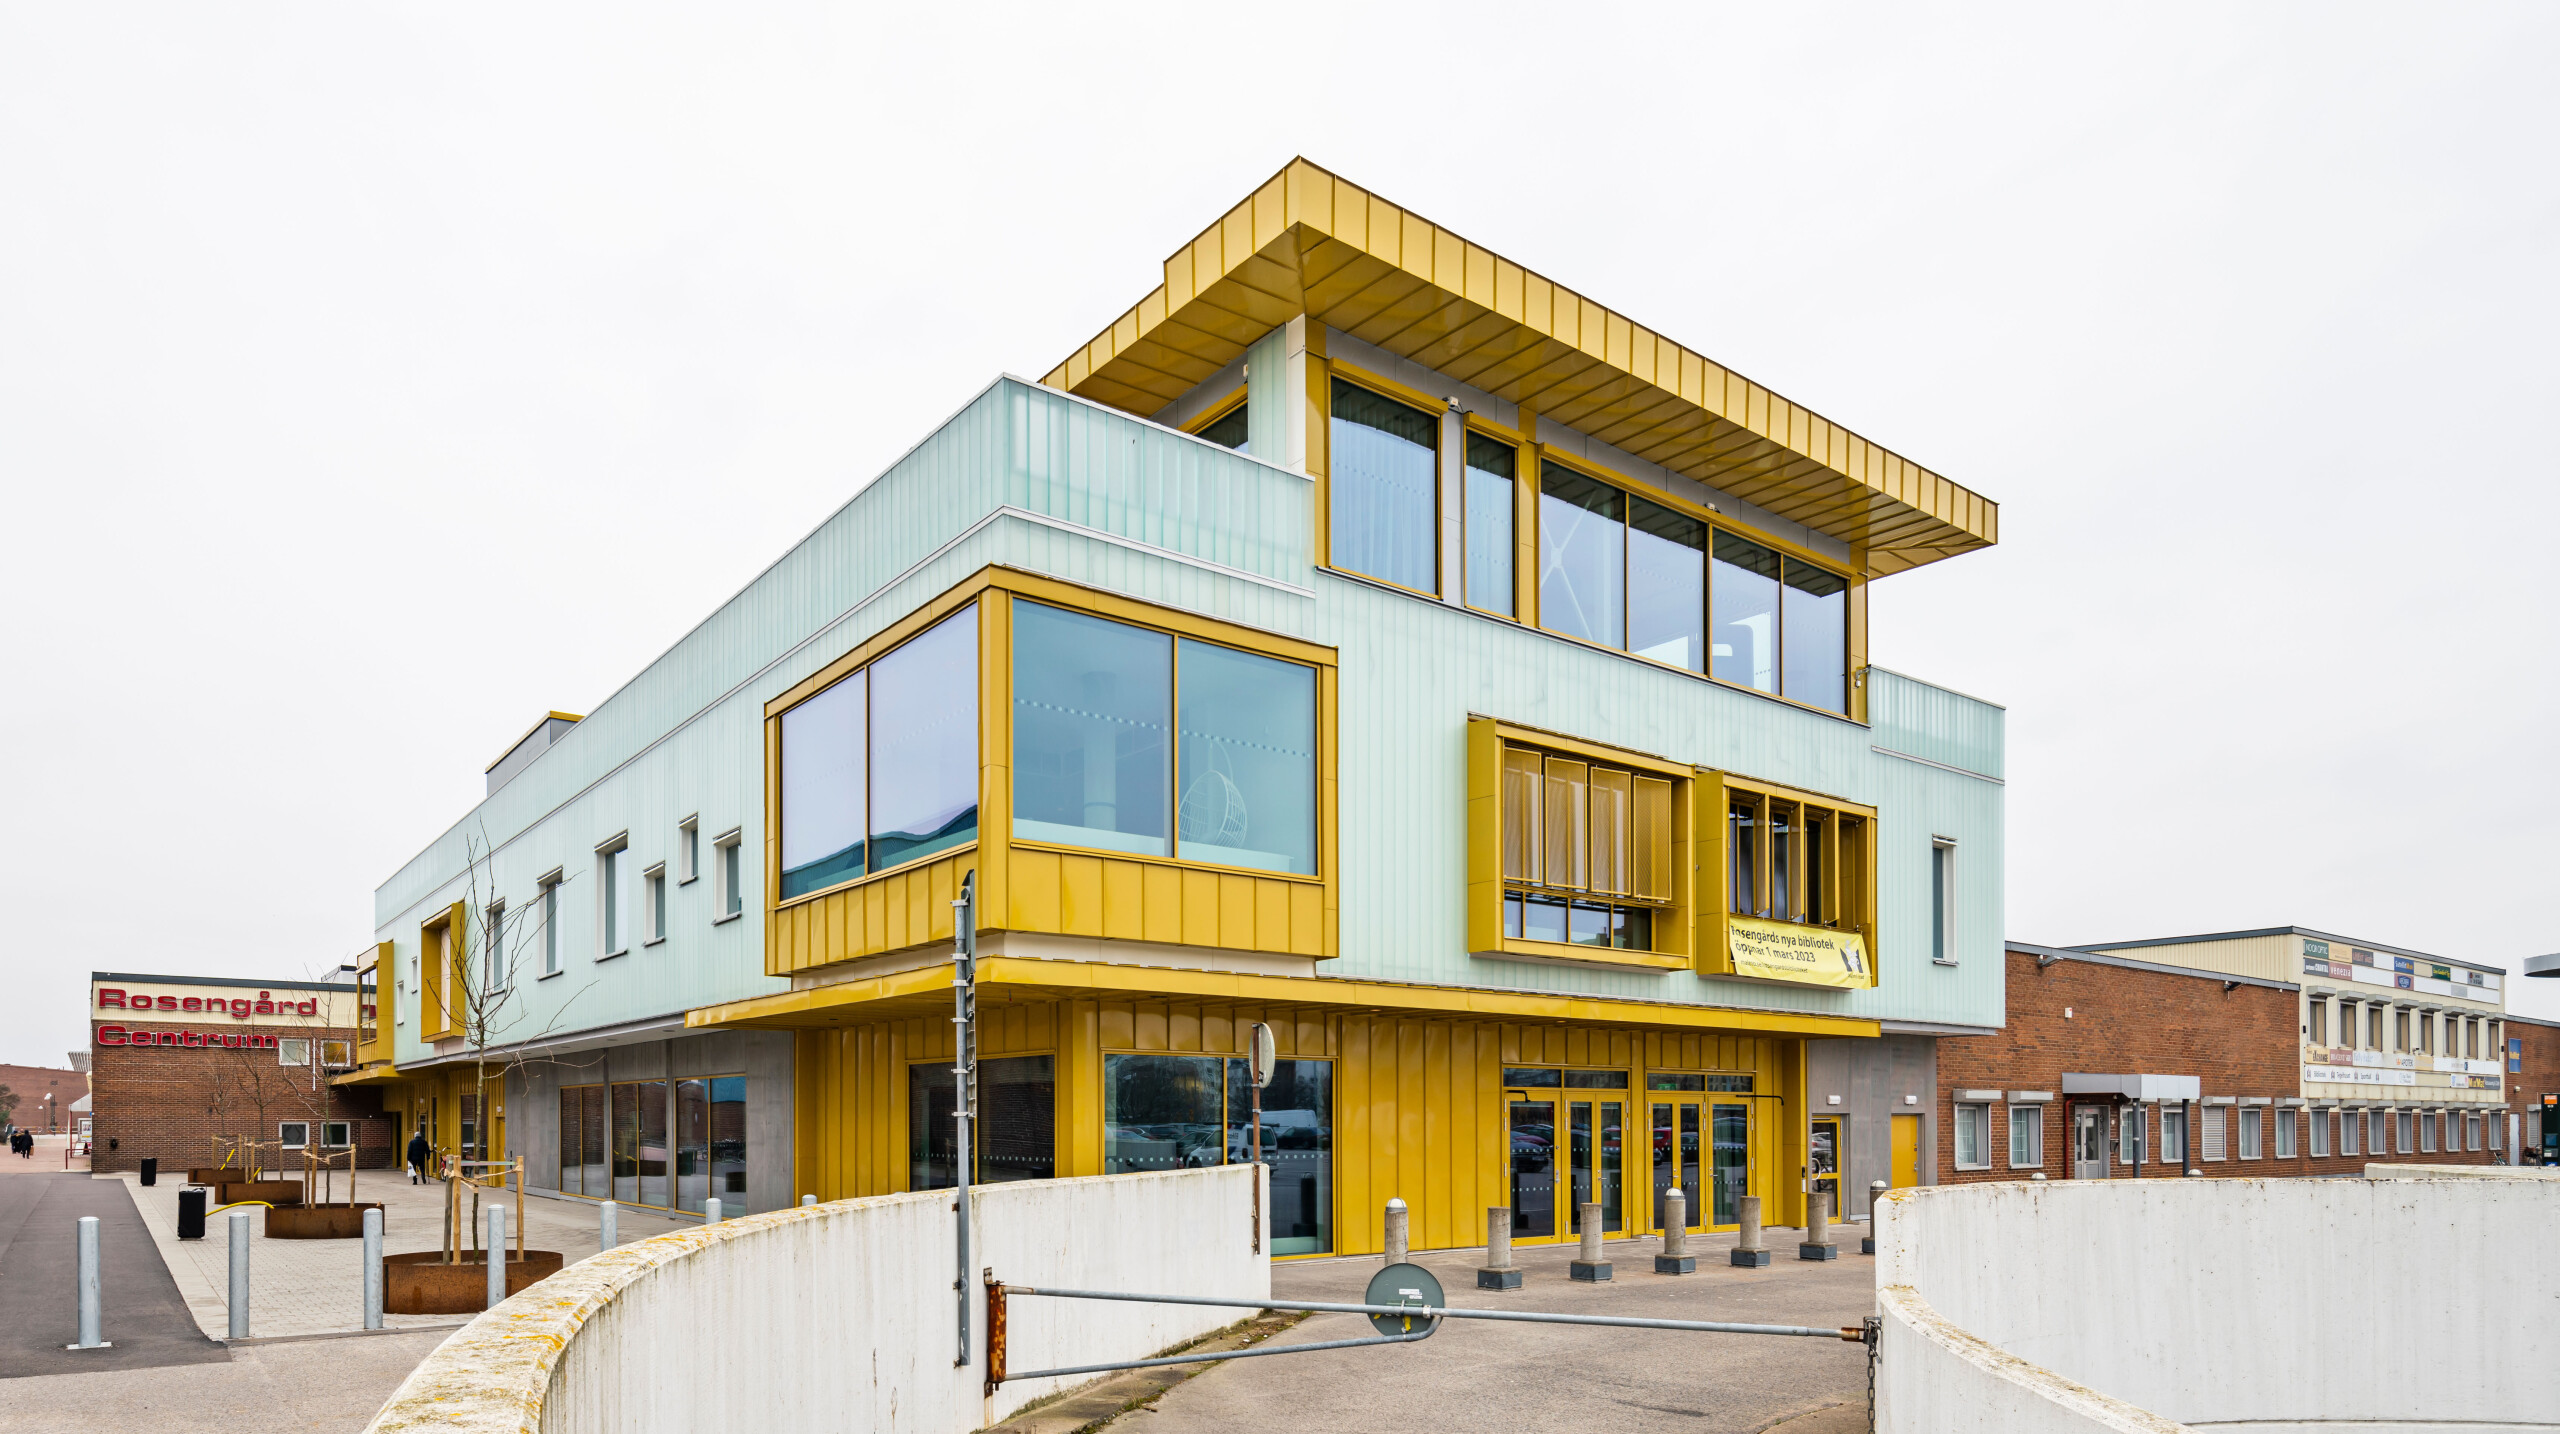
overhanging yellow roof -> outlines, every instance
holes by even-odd
[[[1616,313],[1354,186],[1299,158],[1164,263],[1164,282],[1042,381],[1127,411],[1150,415],[1239,357],[1253,340],[1300,313],[1864,551],[1867,570],[1880,576],[1996,543],[1998,505]]]

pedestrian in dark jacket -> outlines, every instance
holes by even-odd
[[[429,1144],[422,1130],[413,1134],[407,1146],[406,1155],[413,1185],[421,1183],[426,1173],[426,1167],[429,1156]]]

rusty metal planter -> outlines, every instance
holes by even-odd
[[[461,1263],[444,1264],[442,1252],[428,1251],[384,1256],[385,1311],[400,1314],[476,1314],[486,1307],[486,1266],[480,1251],[465,1252]],[[564,1260],[559,1252],[528,1250],[507,1259],[506,1290],[510,1296],[563,1269]]]
[[[343,1203],[269,1208],[264,1225],[264,1236],[275,1239],[325,1239],[360,1238],[363,1232],[363,1211],[383,1208],[378,1202],[361,1204]]]

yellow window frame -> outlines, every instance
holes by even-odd
[[[429,1041],[462,1035],[467,1027],[468,977],[466,933],[469,925],[463,903],[457,902],[420,924],[420,1036]]]
[[[1728,813],[1738,799],[1754,806],[1756,831],[1769,833],[1773,809],[1792,808],[1798,816],[1789,835],[1791,879],[1800,886],[1809,870],[1806,827],[1811,813],[1824,816],[1821,867],[1827,879],[1813,897],[1818,906],[1809,920],[1748,913],[1757,918],[1859,935],[1866,953],[1866,987],[1878,984],[1876,900],[1876,808],[1814,791],[1717,770],[1701,771],[1694,815],[1698,903],[1698,972],[1741,979],[1767,979],[1737,970],[1732,951],[1733,888]],[[1754,843],[1752,883],[1756,903],[1772,892],[1776,844],[1766,839]],[[1843,834],[1842,817],[1859,823],[1854,839]]]
[[[1617,969],[1674,970],[1693,966],[1692,874],[1689,853],[1695,768],[1647,755],[1474,714],[1468,725],[1468,870],[1466,900],[1468,950],[1478,957]],[[1649,781],[1668,783],[1667,851],[1655,852],[1645,848],[1632,825],[1626,853],[1630,887],[1639,887],[1637,863],[1652,867],[1665,885],[1661,899],[1576,886],[1597,899],[1654,910],[1652,950],[1591,947],[1510,937],[1504,933],[1503,904],[1507,883],[1505,802],[1506,772],[1512,775],[1511,791],[1522,787],[1510,754],[1531,752],[1585,766],[1585,802],[1591,767],[1629,774],[1631,790]],[[1543,804],[1551,798],[1542,781],[1532,799]],[[1533,846],[1547,846],[1544,831]]]

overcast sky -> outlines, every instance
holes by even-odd
[[[1001,370],[1037,377],[1158,282],[1160,260],[1300,152],[2000,501],[2003,544],[1876,587],[1874,661],[2008,706],[2008,932],[2056,945],[2292,923],[2509,967],[2560,944],[2554,916],[2555,448],[2560,10],[2551,6],[1501,7],[1100,7],[904,7],[19,6],[0,9],[0,725],[6,764],[0,1061],[55,1063],[82,1042],[89,970],[314,977],[371,942],[373,888],[478,798],[484,767],[542,711],[591,708]],[[2560,1017],[2560,982],[2533,983],[2518,1008]]]

